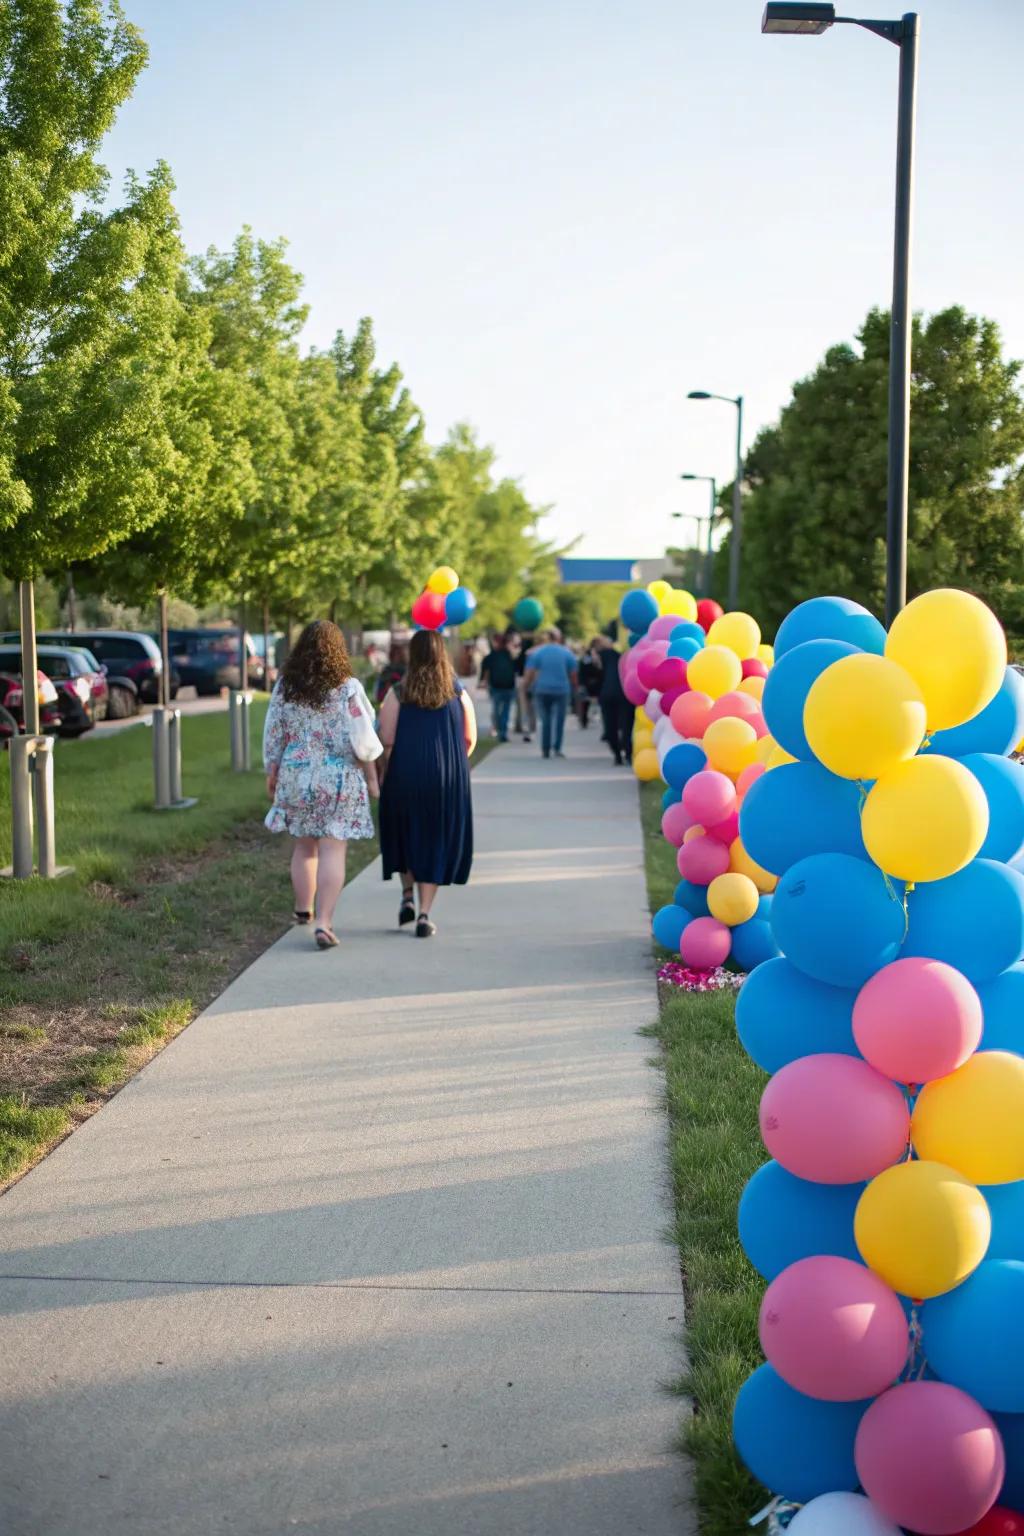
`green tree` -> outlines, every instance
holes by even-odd
[[[741,606],[756,614],[769,633],[794,604],[814,594],[832,592],[850,596],[881,613],[884,603],[889,317],[876,309],[869,314],[854,345],[832,346],[815,372],[797,384],[778,424],[761,432],[747,456]],[[987,600],[1017,636],[1024,632],[1020,585],[1024,576],[1024,472],[1024,405],[1018,387],[1020,364],[1003,358],[997,325],[955,307],[914,322],[910,455],[908,576],[911,594],[945,583],[965,587]],[[727,545],[719,554],[719,570],[728,557]]]

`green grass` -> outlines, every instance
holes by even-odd
[[[758,1133],[758,1103],[765,1077],[742,1049],[735,1034],[733,993],[680,994],[664,1002],[654,1033],[661,1043],[671,1134],[671,1165],[675,1207],[675,1234],[680,1253],[686,1296],[688,1375],[679,1385],[695,1408],[684,1429],[683,1444],[694,1463],[701,1536],[739,1536],[770,1496],[742,1466],[732,1447],[731,1413],[741,1381],[762,1361],[756,1328],[763,1283],[745,1258],[736,1235],[736,1209],[745,1182],[766,1157]],[[640,785],[649,900],[652,911],[671,901],[677,875],[674,850],[661,835],[661,784]]]

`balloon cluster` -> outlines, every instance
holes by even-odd
[[[662,947],[676,951],[693,970],[710,971],[730,958],[747,971],[778,953],[768,922],[776,877],[749,858],[739,832],[739,811],[746,794],[777,750],[762,713],[761,701],[772,660],[772,648],[762,644],[758,624],[744,612],[723,613],[718,604],[671,590],[660,598],[673,604],[672,613],[656,612],[657,595],[650,589],[626,594],[619,613],[632,632],[632,645],[619,662],[623,689],[638,709],[634,731],[634,770],[641,780],[663,779],[667,786],[663,800],[662,833],[676,849],[680,880],[673,902],[654,915],[653,934]],[[689,599],[690,616],[679,619],[680,599]]]
[[[411,613],[413,624],[421,628],[435,630],[447,625],[456,626],[466,622],[473,614],[477,605],[475,596],[469,589],[461,585],[457,573],[449,566],[440,566],[432,572],[424,590],[413,603]]]
[[[1024,878],[1011,866],[1024,847],[1024,770],[1009,757],[1024,728],[1024,680],[1008,666],[1003,631],[990,609],[966,592],[939,589],[913,600],[886,631],[870,613],[844,598],[815,598],[794,609],[780,627],[761,703],[782,758],[748,788],[738,820],[747,855],[778,879],[769,922],[780,953],[749,976],[738,995],[737,1026],[742,1045],[770,1077],[760,1102],[760,1133],[771,1158],[749,1181],[739,1207],[740,1242],[768,1284],[759,1319],[766,1362],[742,1386],[734,1409],[734,1442],[752,1472],[786,1502],[803,1506],[787,1528],[797,1536],[897,1536],[901,1527],[923,1536],[1024,1531],[1024,936]]]

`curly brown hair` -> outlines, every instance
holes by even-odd
[[[454,672],[442,637],[436,630],[420,630],[413,635],[409,648],[409,667],[401,688],[402,702],[433,710],[442,707],[455,696],[456,689]]]
[[[338,626],[329,620],[317,620],[305,627],[290,654],[281,673],[281,686],[284,699],[304,704],[316,709],[323,709],[330,693],[353,675],[344,637]]]

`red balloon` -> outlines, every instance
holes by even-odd
[[[960,1536],[1024,1536],[1024,1516],[1004,1507],[994,1506],[980,1521]]]
[[[697,621],[706,633],[717,619],[723,616],[724,609],[713,599],[705,598],[697,602]]]
[[[657,666],[652,687],[658,691],[663,693],[683,686],[686,681],[686,663],[682,658],[666,656]]]
[[[755,657],[742,660],[742,678],[755,677],[768,678],[769,669],[765,662]]]
[[[669,715],[672,707],[676,700],[681,697],[689,691],[688,685],[684,683],[681,687],[666,690],[662,695],[661,702],[661,706],[663,715]]]
[[[426,590],[413,603],[411,613],[412,620],[423,628],[432,630],[440,628],[445,621],[446,595]]]

